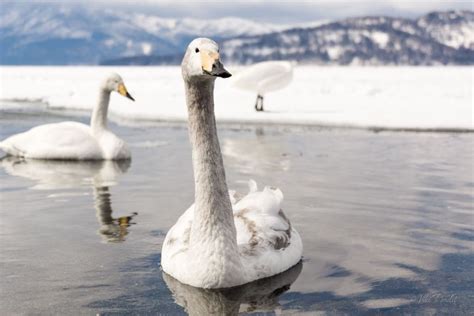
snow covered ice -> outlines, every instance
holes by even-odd
[[[299,65],[294,68],[294,80],[287,88],[265,95],[265,112],[258,113],[254,111],[255,94],[235,89],[232,78],[226,80],[216,80],[216,115],[219,122],[295,124],[405,129],[436,129],[473,130],[473,71],[471,67],[330,67]],[[96,102],[99,82],[110,72],[115,71],[122,75],[131,94],[136,98],[136,102],[131,104],[117,95],[113,95],[109,111],[113,120],[155,120],[186,121],[187,117],[181,71],[177,66],[142,67],[8,67],[1,67],[0,110],[13,105],[17,107],[31,106],[31,101],[40,101],[37,106],[45,106],[50,109],[89,110]],[[231,73],[236,74],[244,67],[228,67]]]

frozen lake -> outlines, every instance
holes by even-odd
[[[265,112],[255,112],[254,107],[256,94],[236,89],[233,81],[236,77],[216,80],[215,98],[216,102],[216,117],[219,122],[281,124],[331,126],[347,126],[379,129],[474,130],[473,117],[473,78],[472,67],[325,67],[310,65],[297,65],[294,70],[293,80],[288,87],[265,96]],[[121,74],[129,91],[137,99],[134,103],[113,93],[109,111],[111,118],[116,121],[130,120],[167,121],[187,121],[187,115],[184,97],[184,89],[179,66],[143,67],[9,67],[1,66],[0,71],[0,109],[13,105],[4,101],[34,101],[38,104],[49,109],[85,109],[89,111],[96,102],[99,84],[107,74],[113,71]],[[237,74],[245,67],[228,67],[233,74]]]
[[[193,200],[191,155],[186,126],[179,124],[138,124],[128,126],[111,124],[112,129],[130,144],[133,158],[131,163],[76,163],[29,161],[8,158],[1,161],[0,175],[1,219],[0,246],[0,307],[2,315],[33,314],[49,315],[184,314],[183,304],[191,314],[206,313],[209,306],[233,313],[238,312],[301,315],[382,312],[397,314],[472,314],[474,310],[474,274],[473,179],[474,139],[471,133],[431,133],[373,132],[362,130],[293,127],[220,125],[220,138],[230,188],[246,192],[246,181],[251,177],[261,185],[269,184],[280,187],[285,195],[284,210],[302,236],[305,248],[303,264],[276,279],[254,285],[250,288],[221,292],[195,290],[164,278],[160,269],[160,249],[166,232]],[[68,117],[35,111],[2,110],[0,118],[0,139],[42,123],[70,119],[88,121],[83,117]]]

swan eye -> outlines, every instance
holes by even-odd
[[[199,48],[195,48],[195,52],[198,53],[199,53]]]

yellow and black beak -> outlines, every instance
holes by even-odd
[[[118,91],[121,95],[126,97],[133,101],[135,101],[135,100],[128,92],[124,84],[122,83],[120,83],[118,87]]]
[[[201,50],[201,62],[203,71],[207,74],[213,76],[225,78],[231,77],[231,74],[225,69],[223,65],[219,59],[219,53],[209,51]]]

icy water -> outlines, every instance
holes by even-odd
[[[163,275],[160,269],[160,250],[166,232],[194,199],[190,148],[185,124],[138,125],[110,126],[130,144],[133,156],[131,163],[74,163],[3,159],[0,168],[0,249],[0,307],[2,315],[119,315],[123,314],[156,315],[207,315],[211,312],[298,315],[379,314],[466,315],[474,313],[474,285],[473,160],[474,138],[472,134],[375,132],[356,130],[303,128],[280,128],[269,126],[220,126],[219,132],[230,188],[246,192],[246,181],[251,177],[261,185],[279,186],[285,194],[284,209],[302,236],[305,250],[303,263],[283,275],[240,288],[223,291],[204,291],[185,286]],[[3,111],[0,116],[1,138],[42,123],[59,121],[72,118],[38,113],[16,113]],[[82,116],[71,119],[86,121]]]

